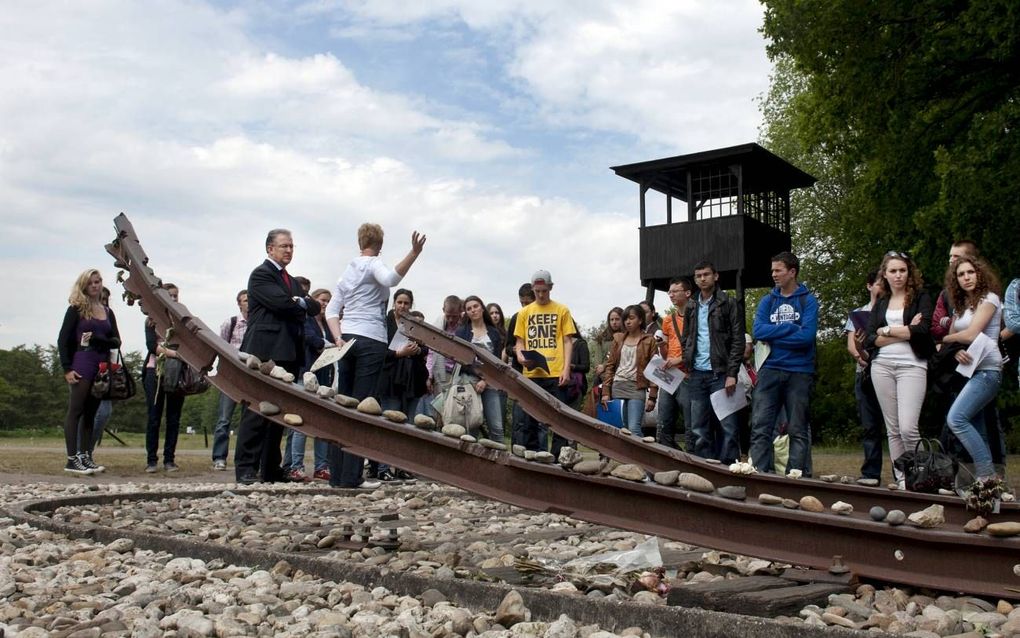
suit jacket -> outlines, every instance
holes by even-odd
[[[270,359],[295,368],[291,372],[296,373],[304,364],[305,355],[304,340],[304,323],[306,316],[314,316],[320,312],[320,305],[313,299],[305,297],[305,309],[292,298],[302,296],[303,292],[294,277],[290,275],[290,287],[286,285],[281,273],[268,258],[251,273],[248,283],[249,309],[248,326],[242,344],[242,351],[252,354],[264,361]]]

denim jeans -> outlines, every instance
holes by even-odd
[[[521,436],[524,442],[520,443],[530,450],[539,451],[546,450],[549,429],[547,425],[538,421],[521,408],[522,417],[521,422]],[[562,402],[566,403],[566,389],[558,384],[558,378],[540,378],[531,380],[542,389]],[[552,439],[551,453],[558,459],[559,453],[562,447],[569,445],[569,441],[553,432]]]
[[[682,383],[673,394],[662,391],[658,394],[657,431],[656,437],[659,444],[672,448],[677,450],[676,437],[676,427],[677,417],[682,414],[685,430],[690,431],[690,404],[685,398],[686,388]],[[687,449],[692,452],[692,447]]]
[[[342,337],[346,342],[356,338],[356,343],[352,346],[345,357],[338,362],[338,392],[361,400],[375,393],[379,374],[382,370],[388,343],[354,334],[347,334]],[[331,473],[330,486],[352,488],[360,485],[363,481],[363,457],[344,452],[340,446],[331,443],[327,455]]]
[[[685,392],[690,404],[690,426],[693,442],[693,453],[703,458],[715,458],[725,464],[734,463],[739,457],[739,425],[736,413],[730,415],[720,421],[720,440],[719,451],[715,452],[716,445],[713,438],[712,423],[714,412],[709,398],[712,393],[725,388],[726,374],[695,370],[681,383],[686,386]]]
[[[813,374],[780,370],[764,367],[760,371],[757,385],[754,392],[752,415],[750,458],[752,464],[760,472],[774,473],[773,435],[779,410],[785,407],[788,418],[788,432],[790,439],[790,450],[787,471],[794,469],[801,470],[806,476],[810,476],[810,439],[808,433],[808,409],[813,380]]]
[[[864,454],[864,461],[859,471],[863,478],[881,479],[882,475],[883,454],[884,422],[872,382],[867,372],[858,372],[855,379],[855,394],[862,431],[861,435]]]
[[[413,418],[412,411],[421,404],[418,399],[409,399],[391,396],[389,397],[382,397],[380,401],[380,406],[384,411],[389,410],[401,411],[408,416],[407,422],[411,422]],[[388,464],[370,461],[369,466],[370,476],[377,476],[381,473],[391,469]]]
[[[185,397],[181,394],[167,394],[160,388],[157,393],[157,380],[154,368],[146,368],[143,374],[143,387],[145,391],[148,413],[146,432],[147,465],[156,465],[158,458],[158,448],[160,427],[165,405],[166,417],[166,424],[163,455],[164,463],[173,463],[175,459],[175,453],[180,427],[180,419]]]
[[[644,414],[645,402],[643,399],[623,399],[623,425],[630,431],[632,435],[638,438],[643,438],[642,424]]]
[[[480,398],[482,403],[483,413],[489,439],[498,442],[504,442],[504,434],[502,405],[499,391],[494,388],[487,388],[481,394]]]
[[[293,435],[291,438],[290,470],[296,469],[304,471],[304,460],[307,436],[305,433],[292,430]],[[313,441],[313,472],[327,467],[327,462],[326,457],[329,445],[326,441],[315,438]]]
[[[990,447],[973,423],[974,419],[981,414],[987,404],[995,399],[1001,383],[1001,372],[997,370],[977,370],[961,391],[952,405],[947,416],[947,425],[968,452],[973,460],[977,477],[991,477],[994,473]]]
[[[213,461],[226,461],[229,453],[229,446],[230,426],[234,411],[237,404],[229,396],[221,392],[218,404],[217,421],[214,431],[213,438],[212,457]]]

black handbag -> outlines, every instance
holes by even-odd
[[[894,461],[894,467],[904,474],[906,488],[910,491],[935,494],[941,489],[952,490],[954,486],[957,463],[953,458],[944,452],[939,442],[934,439],[921,439],[917,444],[914,451],[906,452]]]
[[[121,352],[118,349],[115,358],[110,361],[109,370],[109,388],[104,398],[114,401],[127,400],[136,394],[136,385],[132,376],[123,359]]]
[[[181,394],[186,396],[204,393],[211,385],[208,379],[200,372],[177,357],[167,357],[164,363],[163,380],[164,391],[169,394]]]

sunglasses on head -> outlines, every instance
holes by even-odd
[[[897,258],[910,261],[911,257],[906,253],[892,250],[887,252],[884,256],[887,257]]]

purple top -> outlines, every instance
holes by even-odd
[[[71,369],[78,373],[85,381],[92,381],[98,372],[99,363],[109,359],[109,349],[92,345],[93,349],[76,351],[73,355]],[[83,332],[92,332],[92,343],[96,344],[96,337],[105,340],[114,336],[108,310],[107,318],[103,320],[94,319],[79,319],[75,331],[75,343],[80,345]]]

